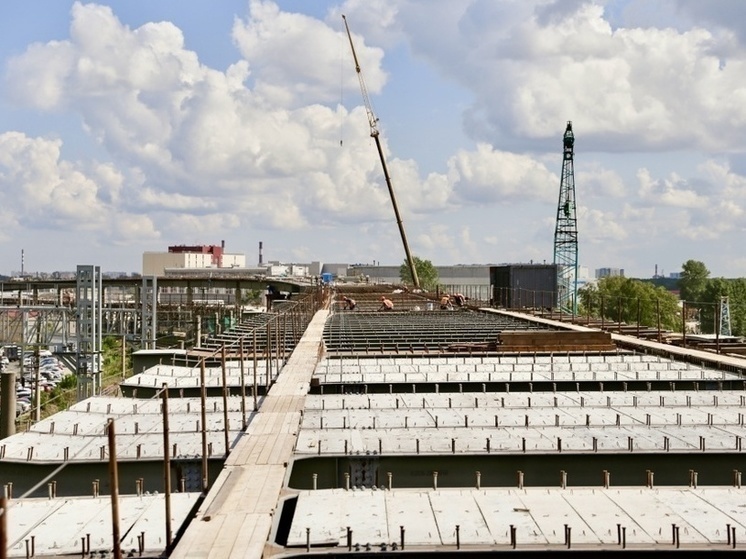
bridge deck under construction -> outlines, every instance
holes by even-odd
[[[680,527],[678,544],[688,549],[730,548],[730,530],[746,531],[746,517],[735,505],[744,494],[740,484],[746,395],[740,359],[687,350],[613,335],[620,342],[614,351],[502,352],[491,346],[505,330],[552,332],[569,326],[515,313],[432,312],[384,313],[319,312],[266,397],[257,416],[230,455],[224,469],[172,556],[181,558],[287,556],[355,552],[435,551],[520,549],[549,551],[569,546],[564,524],[569,525],[574,545],[590,549],[635,548],[660,551],[672,547],[670,524],[651,521],[661,515]],[[714,521],[694,534],[700,515]]]
[[[205,339],[201,349],[175,354],[170,365],[156,362],[122,384],[123,402],[93,398],[6,440],[0,465],[7,472],[64,462],[65,444],[74,450],[73,434],[103,438],[103,420],[110,413],[119,415],[122,466],[150,475],[149,490],[159,472],[142,469],[162,453],[160,403],[152,399],[166,384],[173,401],[173,456],[182,462],[189,492],[204,479],[198,463],[204,448],[211,461],[208,489],[168,556],[177,558],[288,557],[318,553],[330,556],[352,552],[410,553],[562,550],[566,548],[604,550],[732,549],[746,529],[746,519],[737,504],[746,494],[741,484],[746,417],[746,360],[522,314],[490,309],[428,310],[429,300],[399,292],[396,312],[374,312],[378,294],[368,294],[357,311],[313,310],[305,315],[302,334],[292,315],[254,318]],[[105,467],[105,454],[97,441],[85,467]],[[201,446],[197,408],[206,408],[205,439]],[[102,415],[89,426],[80,416],[81,408]],[[159,556],[151,541],[143,556]],[[27,442],[39,448],[30,458]],[[74,472],[72,456],[65,471]]]

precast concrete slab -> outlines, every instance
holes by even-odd
[[[107,426],[111,418],[115,421],[117,460],[160,460],[164,456],[162,399],[139,399],[96,396],[76,404],[31,426],[28,431],[17,433],[0,441],[0,465],[4,462],[46,463],[108,460],[108,443]],[[202,457],[201,398],[169,398],[169,437],[171,458]],[[225,453],[226,411],[223,399],[212,397],[205,400],[205,429],[209,447],[215,457]],[[253,416],[242,397],[232,396],[227,398],[228,440],[232,446],[243,430],[245,421],[250,422]]]
[[[646,381],[691,382],[743,382],[743,376],[729,371],[678,362],[658,356],[647,356],[652,359],[640,359],[645,356],[621,354],[602,357],[617,358],[611,362],[591,355],[586,356],[587,361],[569,362],[567,355],[550,362],[538,362],[531,356],[511,357],[482,357],[479,363],[465,363],[463,357],[452,357],[450,362],[443,358],[437,360],[432,358],[407,358],[403,361],[377,358],[362,359],[325,359],[319,362],[314,373],[320,384],[360,384],[466,382],[620,382]]]
[[[744,395],[738,391],[719,391],[715,393],[677,391],[673,392],[556,393],[383,394],[309,395],[296,448],[296,455],[383,454],[459,453],[524,452],[558,453],[567,452],[740,452],[746,414]]]
[[[140,388],[159,389],[165,384],[171,390],[200,388],[202,383],[200,366],[190,367],[171,365],[156,365],[122,381],[119,385],[124,389],[136,389]],[[254,381],[255,372],[253,360],[244,361],[243,374],[241,370],[240,362],[232,361],[226,363],[226,375],[225,385],[234,388],[244,386],[251,387]],[[269,383],[268,372],[272,371],[274,377],[284,365],[284,361],[273,359],[271,366],[264,358],[256,362],[256,381],[259,386],[265,386]],[[205,367],[204,383],[206,387],[219,388],[223,387],[223,374],[222,367]]]
[[[352,544],[377,546],[399,544],[403,535],[405,549],[411,551],[430,548],[440,551],[455,550],[515,549],[524,551],[569,548],[604,550],[632,549],[665,550],[676,548],[672,539],[672,526],[679,527],[679,544],[681,549],[731,549],[728,529],[735,529],[740,535],[746,528],[746,509],[741,506],[746,495],[745,490],[727,487],[689,488],[570,488],[564,489],[535,487],[518,489],[343,490],[335,489],[300,492],[288,539],[288,546],[328,546],[346,548],[349,526]]]
[[[109,557],[113,547],[112,508],[110,496],[43,499],[13,499],[8,501],[7,520],[8,557],[24,557],[95,556],[99,555]],[[134,550],[135,556],[158,557],[166,550],[166,522],[165,495],[154,493],[135,496],[120,496],[118,503],[119,519],[120,547],[125,557]],[[173,493],[170,497],[170,509],[172,537],[187,520],[199,497],[200,493]]]

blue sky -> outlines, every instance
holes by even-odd
[[[741,239],[746,223],[746,48],[746,4],[737,0],[594,0],[411,0],[285,1],[131,0],[87,2],[60,0],[4,0],[0,5],[4,29],[0,36],[0,274],[18,271],[23,248],[26,271],[73,270],[77,264],[97,264],[110,271],[140,272],[143,251],[165,251],[170,244],[226,244],[227,251],[244,253],[253,265],[262,240],[265,260],[402,263],[404,254],[367,120],[341,14],[347,16],[380,129],[393,186],[413,253],[438,265],[551,261],[565,123],[573,121],[580,264],[589,268],[617,267],[638,278],[677,271],[690,258],[704,261],[714,276],[746,277]]]

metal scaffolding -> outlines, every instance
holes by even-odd
[[[101,270],[99,266],[85,265],[78,265],[76,278],[77,328],[77,353],[76,358],[77,390],[77,399],[81,400],[100,393],[101,388],[102,352],[102,298],[103,294]]]
[[[157,276],[142,277],[142,284],[140,294],[141,321],[141,349],[156,349],[157,319],[157,303],[158,299]]]

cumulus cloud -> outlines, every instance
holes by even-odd
[[[744,152],[746,110],[745,53],[737,23],[712,15],[711,24],[693,23],[701,10],[694,2],[666,3],[667,13],[680,13],[678,24],[663,27],[608,13],[603,2],[530,0],[520,2],[427,0],[348,0],[329,10],[324,20],[285,11],[269,0],[251,0],[230,31],[238,59],[221,72],[207,66],[187,46],[183,32],[169,21],[129,27],[108,7],[77,2],[71,10],[69,38],[31,45],[6,65],[5,92],[17,106],[50,113],[74,114],[108,161],[65,159],[66,136],[35,137],[22,131],[0,133],[0,216],[9,228],[41,227],[94,232],[119,243],[205,237],[231,230],[238,238],[247,230],[289,231],[304,238],[294,254],[306,253],[313,241],[349,254],[386,254],[398,242],[389,192],[365,112],[341,14],[347,14],[369,94],[385,93],[402,52],[467,93],[452,109],[462,111],[463,131],[476,147],[453,149],[434,172],[432,162],[395,156],[385,137],[379,137],[403,218],[421,255],[436,260],[545,260],[550,256],[561,164],[561,133],[570,118],[584,159],[576,171],[580,238],[602,254],[604,243],[637,247],[684,237],[715,238],[745,228],[746,180],[736,164]],[[701,163],[682,170],[640,165],[613,166],[614,154],[653,150],[673,152]],[[328,230],[344,230],[342,240],[327,243]],[[354,93],[354,101],[341,103],[340,88]]]
[[[249,4],[249,17],[245,20],[237,20],[233,29],[233,39],[253,73],[253,88],[256,93],[272,100],[279,106],[290,107],[306,106],[315,103],[339,102],[340,87],[357,88],[358,84],[351,52],[346,35],[342,33],[343,21],[341,16],[328,24],[303,14],[282,12],[274,2],[252,0]],[[383,49],[366,45],[365,39],[355,32],[354,27],[351,31],[359,63],[364,70],[366,86],[371,94],[379,92],[386,83],[387,77],[382,68]],[[340,63],[349,70],[340,74]],[[344,55],[340,61],[341,51]]]
[[[526,144],[521,139],[546,140],[556,133],[558,117],[572,120],[584,131],[589,147],[606,151],[659,150],[675,148],[730,149],[745,142],[743,122],[746,117],[743,80],[744,48],[726,26],[713,30],[693,24],[684,30],[641,23],[636,27],[613,27],[601,2],[552,2],[533,0],[518,3],[496,2],[459,3],[459,9],[432,10],[430,25],[420,25],[421,4],[416,0],[399,2],[398,24],[414,53],[435,65],[444,76],[457,81],[474,94],[474,102],[465,113],[465,131],[476,139],[502,147]],[[713,12],[709,3],[706,9],[697,2],[687,2],[689,10]]]
[[[707,202],[706,198],[702,196],[688,184],[686,180],[674,173],[669,178],[654,180],[646,168],[638,170],[639,192],[641,199],[651,204],[690,208],[701,208],[706,206]]]
[[[97,231],[105,237],[128,241],[149,237],[154,229],[149,217],[130,215],[118,205],[122,176],[108,164],[77,165],[62,159],[60,154],[61,140],[55,139],[31,138],[19,132],[7,132],[0,135],[0,204],[9,216],[17,216],[4,222],[5,231],[20,231],[24,229],[36,229],[74,231]],[[131,221],[129,225],[112,229],[112,223],[126,223]]]
[[[619,198],[624,197],[627,193],[627,189],[621,176],[614,170],[603,167],[597,162],[586,165],[582,170],[576,169],[575,173],[577,190],[586,198]]]
[[[281,12],[272,2],[251,2],[248,20],[236,20],[233,35],[245,58],[222,73],[202,65],[195,53],[185,48],[182,32],[171,23],[149,23],[133,30],[122,24],[107,6],[74,4],[69,40],[34,45],[9,63],[7,84],[17,102],[47,110],[77,110],[87,131],[105,147],[115,164],[129,167],[138,180],[126,185],[119,181],[115,194],[119,200],[139,210],[201,215],[217,210],[251,209],[245,218],[261,218],[262,224],[275,227],[300,226],[321,215],[325,220],[378,219],[383,214],[369,209],[383,206],[387,197],[371,184],[379,178],[368,137],[358,124],[367,118],[362,108],[352,112],[319,104],[338,95],[339,44],[346,36],[309,17]],[[372,91],[381,88],[386,80],[380,65],[382,50],[367,47],[361,39],[356,50],[368,65],[368,83]],[[349,118],[355,121],[343,145],[339,146],[339,132]],[[350,85],[357,86],[350,61]],[[358,157],[364,149],[369,157]]]
[[[626,226],[618,222],[617,214],[581,207],[578,212],[579,230],[583,232],[583,239],[593,244],[604,243],[620,243],[626,240],[629,236]]]
[[[480,261],[478,248],[472,237],[471,228],[467,226],[455,227],[444,224],[431,224],[417,236],[417,244],[425,253],[435,255],[432,262],[437,265],[451,262],[466,263]]]
[[[2,176],[3,187],[0,191],[5,199],[3,206],[19,208],[19,222],[25,226],[49,228],[62,227],[83,228],[91,221],[86,219],[80,220],[80,216],[90,208],[93,213],[92,218],[100,223],[104,216],[100,214],[102,208],[97,199],[95,183],[79,169],[60,159],[60,140],[47,140],[30,138],[21,133],[10,132],[0,135],[0,165],[3,171]]]
[[[495,150],[487,144],[479,144],[475,152],[460,151],[449,162],[449,176],[454,184],[454,191],[459,198],[468,203],[494,203],[500,200],[509,200],[530,199],[547,201],[555,197],[559,183],[559,178],[529,156]]]

